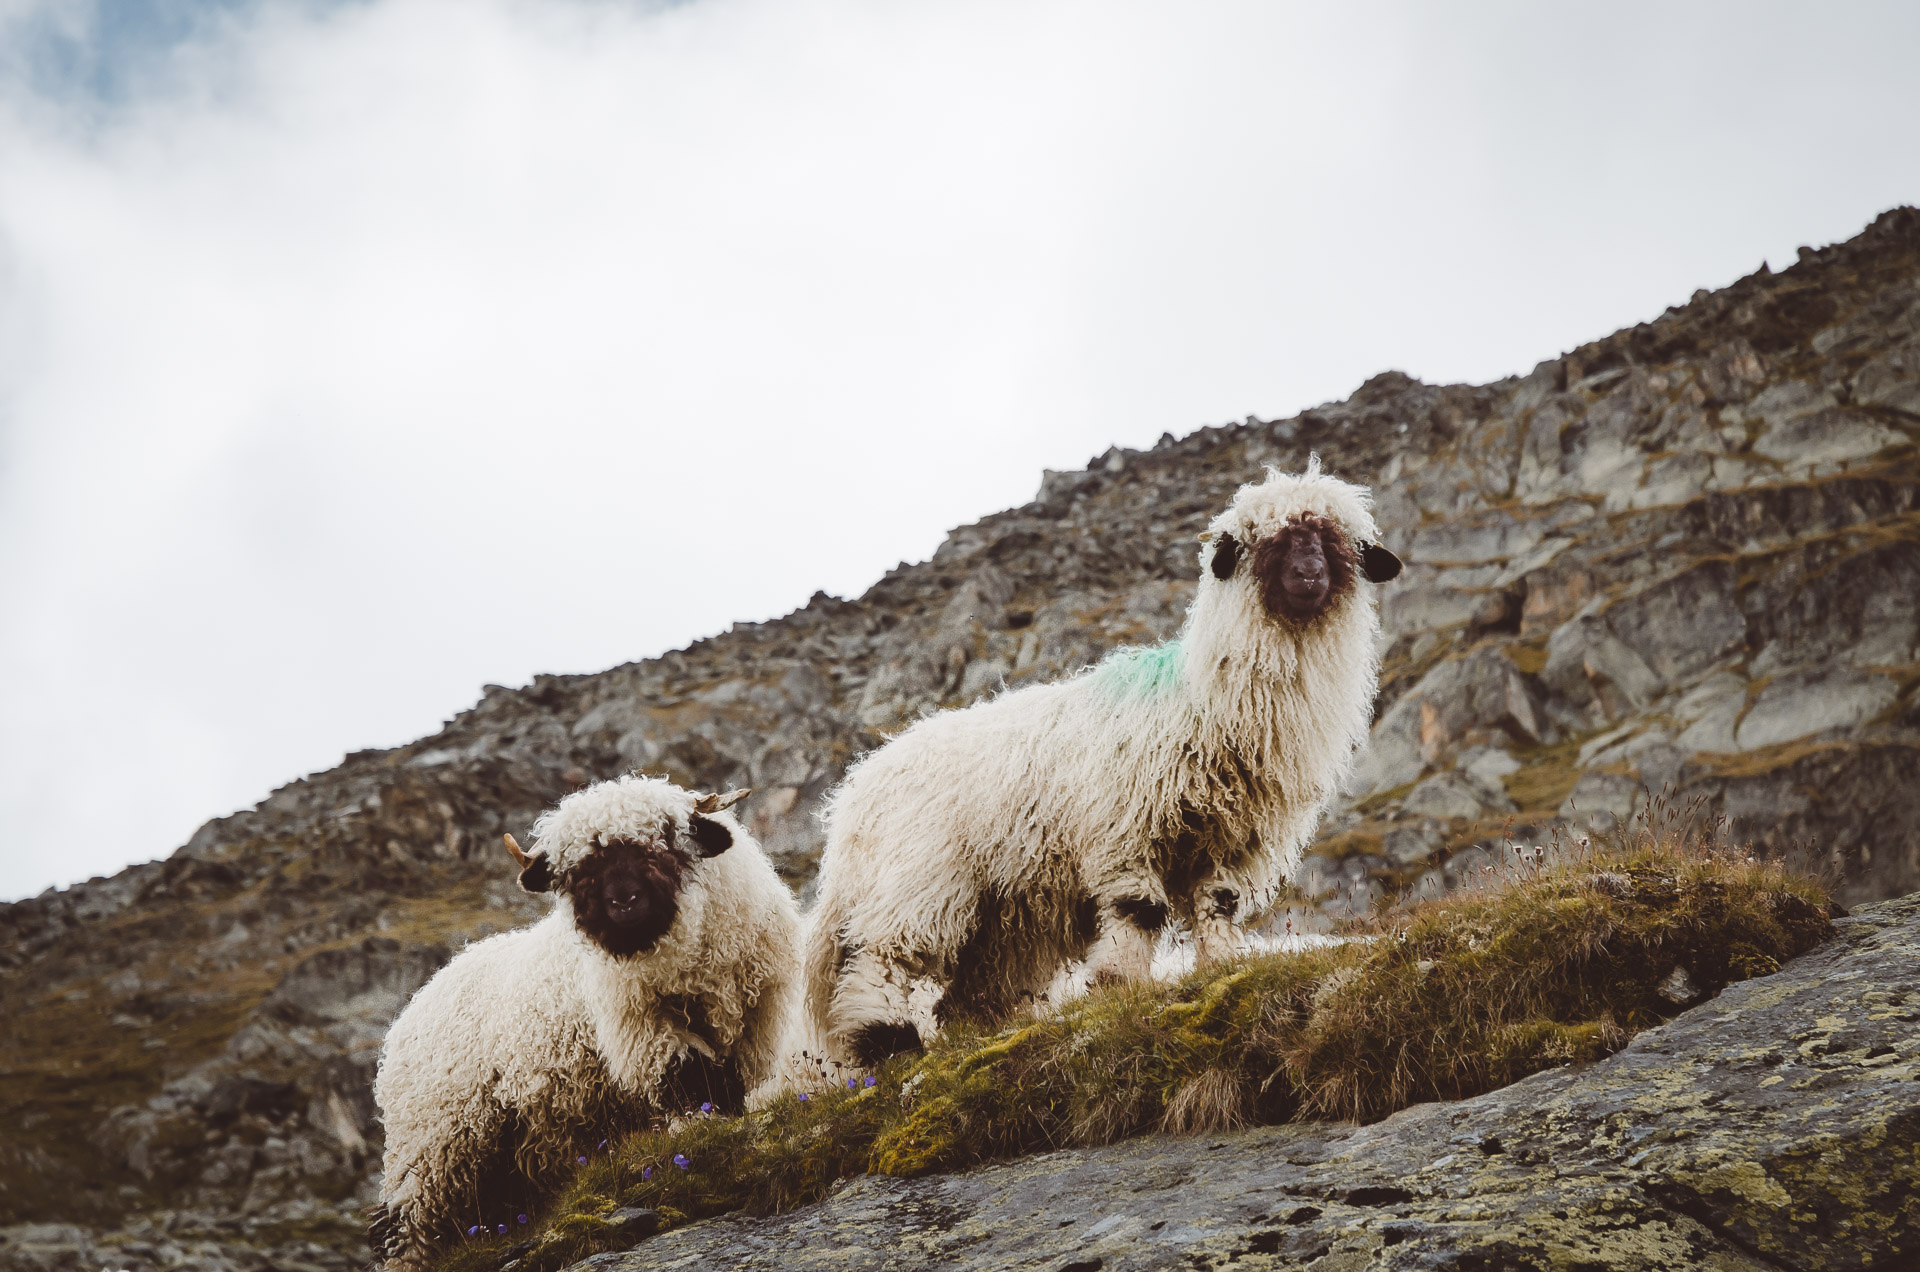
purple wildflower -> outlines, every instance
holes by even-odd
[[[518,1223],[524,1225],[528,1223],[528,1216],[523,1213],[517,1216]]]
[[[684,1171],[690,1166],[690,1160],[682,1154],[676,1154],[672,1159],[674,1164]]]
[[[803,1102],[808,1101],[811,1096],[807,1093],[803,1092],[798,1094],[798,1099]]]
[[[864,1086],[869,1088],[874,1087],[877,1083],[877,1078],[871,1075],[867,1075],[864,1080]]]
[[[708,1114],[712,1113],[714,1107],[711,1102],[703,1102],[700,1106],[700,1111],[704,1114]]]
[[[651,1166],[643,1167],[643,1181],[650,1181],[653,1173],[653,1169]]]
[[[469,1237],[473,1237],[477,1236],[480,1230],[478,1225],[474,1225],[469,1228],[467,1234]]]
[[[587,1157],[583,1155],[576,1158],[577,1164],[583,1165],[587,1163]]]
[[[847,1087],[849,1090],[853,1090],[857,1088],[857,1079],[850,1077],[847,1080]]]
[[[603,1139],[598,1146],[598,1150],[605,1150],[608,1146],[608,1140]]]
[[[497,1234],[504,1235],[508,1232],[508,1226],[504,1223],[499,1223],[496,1228]]]

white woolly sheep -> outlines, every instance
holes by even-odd
[[[418,1266],[436,1245],[476,1224],[515,1223],[574,1157],[609,1136],[706,1101],[730,1110],[773,1071],[781,1031],[794,1007],[798,920],[795,902],[755,842],[725,808],[747,792],[698,796],[662,780],[629,775],[570,794],[538,821],[531,855],[508,839],[525,890],[555,894],[554,911],[535,925],[480,941],[462,952],[416,994],[387,1035],[375,1088],[386,1130],[381,1203],[368,1233],[376,1252],[396,1267]]]
[[[827,841],[805,942],[805,1034],[837,1061],[870,1065],[897,1051],[915,1049],[955,1015],[992,1019],[1045,988],[1064,964],[1083,957],[1094,980],[1144,976],[1170,914],[1190,926],[1198,958],[1207,962],[1234,951],[1244,922],[1269,908],[1368,732],[1377,679],[1375,584],[1399,574],[1399,559],[1378,544],[1367,490],[1323,474],[1316,456],[1303,476],[1277,472],[1241,489],[1204,535],[1200,583],[1180,637],[1156,648],[1123,650],[1066,681],[1022,689],[918,722],[856,765],[829,799]]]

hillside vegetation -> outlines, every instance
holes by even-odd
[[[999,1030],[951,1029],[925,1056],[896,1058],[851,1090],[782,1099],[745,1117],[700,1116],[610,1145],[591,1159],[531,1231],[514,1216],[475,1215],[491,1235],[450,1250],[444,1272],[479,1272],[515,1258],[526,1272],[555,1270],[589,1254],[632,1244],[632,1207],[653,1209],[668,1225],[735,1210],[773,1212],[820,1199],[840,1180],[867,1172],[911,1177],[1049,1149],[1098,1145],[1150,1131],[1202,1132],[1305,1119],[1376,1120],[1415,1103],[1472,1097],[1552,1066],[1596,1060],[1730,983],[1772,973],[1830,932],[1828,891],[1816,880],[1689,833],[1657,806],[1627,841],[1607,848],[1516,849],[1472,889],[1373,919],[1343,945],[1252,957],[1165,983],[1119,985],[1028,1013]]]

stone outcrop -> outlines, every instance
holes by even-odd
[[[853,601],[819,595],[797,612],[607,672],[494,688],[434,736],[288,784],[253,809],[209,823],[169,859],[0,908],[0,1221],[82,1225],[92,1232],[213,1231],[240,1267],[256,1255],[350,1266],[380,1144],[364,1081],[390,1008],[461,941],[529,919],[538,905],[515,890],[498,844],[570,788],[638,766],[701,786],[753,785],[742,811],[794,884],[805,887],[819,852],[819,801],[853,758],[922,713],[1072,670],[1122,643],[1159,640],[1177,629],[1197,571],[1195,534],[1241,483],[1318,451],[1337,473],[1375,486],[1385,539],[1409,564],[1387,595],[1383,689],[1370,752],[1301,869],[1292,920],[1305,927],[1407,889],[1441,888],[1480,865],[1502,838],[1607,829],[1665,790],[1741,836],[1829,867],[1848,905],[1901,894],[1920,884],[1920,336],[1920,211],[1896,209],[1851,241],[1815,251],[1490,386],[1433,386],[1385,372],[1346,399],[1285,419],[1211,427],[1141,452],[1112,450],[1078,473],[1047,473],[1036,500],[954,531],[930,561],[897,569]]]
[[[870,1176],[845,1184],[831,1200],[785,1215],[712,1219],[576,1266],[614,1272],[718,1267],[786,1272],[983,1272],[1183,1269],[1447,1270],[1578,1268],[1612,1272],[1762,1272],[1900,1268],[1920,1265],[1920,897],[1874,905],[1838,922],[1836,939],[1771,976],[1738,984],[1595,1065],[1549,1071],[1474,1100],[1416,1106],[1373,1126],[1298,1125],[1195,1138],[1150,1137],[1103,1149],[1065,1151],[957,1175],[905,1181]]]

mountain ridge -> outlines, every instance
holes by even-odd
[[[1195,534],[1241,483],[1319,452],[1332,471],[1375,487],[1382,534],[1409,567],[1384,593],[1383,677],[1371,747],[1303,864],[1286,918],[1312,927],[1401,892],[1445,889],[1489,863],[1505,841],[1606,831],[1666,791],[1759,845],[1831,870],[1849,905],[1920,887],[1920,495],[1920,212],[1904,207],[1777,274],[1767,269],[1494,384],[1435,386],[1383,371],[1346,398],[1285,419],[1205,428],[1146,450],[1111,449],[1079,472],[1048,472],[1035,499],[953,530],[928,561],[891,570],[857,599],[827,598],[642,662],[489,690],[434,734],[397,748],[362,751],[201,828],[171,857],[0,908],[0,1004],[16,1027],[0,1051],[0,1223],[60,1220],[128,1233],[157,1215],[234,1266],[347,1266],[380,1143],[366,1082],[390,1013],[461,942],[532,918],[540,904],[515,891],[498,844],[571,788],[636,767],[702,787],[754,786],[743,814],[791,883],[805,888],[820,849],[819,801],[852,759],[923,713],[1059,674],[1176,631],[1198,570]]]

